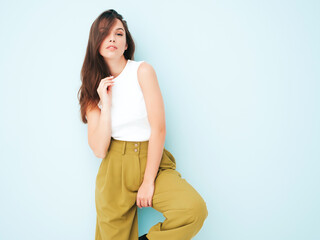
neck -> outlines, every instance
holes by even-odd
[[[110,70],[112,76],[117,77],[122,71],[126,65],[127,61],[123,55],[121,56],[123,57],[116,59],[109,59],[107,60],[107,64]]]

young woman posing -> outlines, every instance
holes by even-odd
[[[198,233],[208,215],[206,203],[196,190],[186,181],[176,169],[176,162],[174,157],[164,146],[166,133],[165,112],[164,104],[154,68],[147,62],[133,60],[135,48],[134,42],[125,20],[115,10],[111,9],[100,14],[91,26],[87,49],[81,73],[82,85],[78,92],[81,111],[82,121],[88,124],[88,144],[96,156],[102,159],[96,178],[95,201],[97,214],[95,240],[138,240],[138,228],[137,207],[151,207],[162,213],[166,219],[151,227],[147,233],[139,237],[139,239],[160,240],[190,240]]]

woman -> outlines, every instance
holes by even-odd
[[[151,65],[144,61],[133,61],[135,46],[126,22],[115,10],[111,9],[102,13],[92,24],[85,58],[81,72],[82,85],[78,93],[81,110],[82,121],[88,124],[88,144],[96,156],[102,159],[96,179],[95,200],[97,214],[95,240],[138,240],[138,228],[137,207],[152,207],[163,214],[166,218],[164,222],[160,222],[150,228],[149,232],[139,237],[139,239],[166,240],[188,240],[194,237],[201,228],[208,214],[206,203],[196,190],[186,181],[176,169],[176,161],[172,154],[164,147],[166,131],[164,105],[155,71]]]

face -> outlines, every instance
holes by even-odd
[[[122,23],[119,19],[116,19],[116,22],[111,29],[108,36],[104,39],[100,46],[99,53],[106,59],[112,59],[121,57],[127,48],[125,31],[124,27]],[[111,47],[108,46],[113,45],[115,46],[115,48]]]

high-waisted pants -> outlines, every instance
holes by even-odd
[[[112,138],[107,154],[101,163],[96,178],[95,201],[97,214],[96,225],[95,240],[137,240],[142,233],[138,234],[138,224],[136,198],[138,190],[143,181],[147,161],[148,147],[149,141],[123,141]],[[154,183],[154,192],[152,200],[152,207],[164,215],[165,219],[163,222],[159,222],[150,228],[147,237],[150,240],[190,240],[198,233],[208,215],[206,203],[200,195],[181,175],[176,169],[176,162],[174,156],[164,147],[159,168]]]

